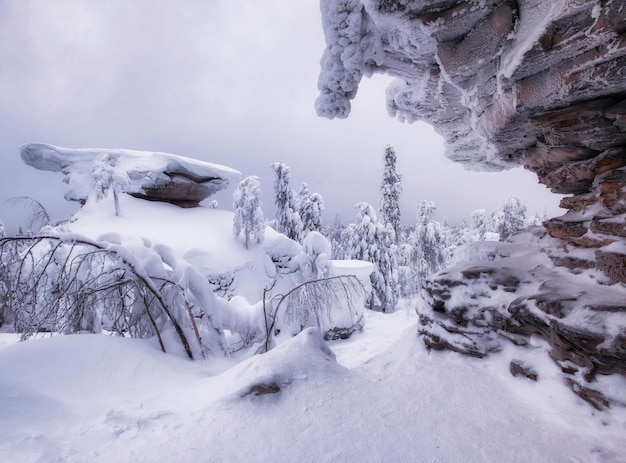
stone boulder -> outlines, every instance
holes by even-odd
[[[37,169],[62,173],[69,189],[64,197],[69,200],[83,202],[92,194],[92,170],[95,162],[108,153],[118,154],[120,166],[128,175],[130,183],[125,192],[139,198],[148,200],[168,202],[182,207],[194,207],[218,191],[224,189],[233,181],[239,179],[240,173],[232,168],[166,153],[116,149],[69,149],[41,143],[32,143],[21,146],[21,157],[26,164]]]

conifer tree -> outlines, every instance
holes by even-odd
[[[501,208],[495,211],[494,212],[491,217],[491,231],[499,233],[500,241],[504,241],[510,236],[516,233],[526,226],[526,216],[527,208],[517,197],[513,196],[507,198]]]
[[[394,233],[390,226],[386,226],[379,222],[373,207],[367,203],[361,202],[355,206],[358,210],[356,223],[354,225],[350,239],[347,258],[365,260],[374,263],[374,270],[370,276],[373,291],[371,305],[378,305],[384,312],[393,312],[397,305],[399,291],[397,267],[397,248],[393,241]]]
[[[398,243],[400,238],[401,230],[401,215],[399,203],[400,195],[402,191],[401,176],[396,170],[396,154],[394,148],[389,144],[385,150],[383,177],[380,186],[382,196],[380,202],[381,221],[385,224],[390,224],[395,235],[394,242]]]
[[[265,229],[265,222],[263,217],[261,197],[261,190],[259,178],[255,176],[250,176],[241,181],[238,186],[233,195],[233,206],[234,210],[233,227],[233,232],[236,238],[243,232],[244,238],[244,244],[247,250],[252,243],[259,245],[263,242]]]
[[[94,164],[92,170],[92,183],[96,198],[98,201],[108,196],[109,192],[113,192],[115,211],[115,215],[119,216],[120,212],[119,201],[119,193],[126,191],[130,184],[130,180],[125,170],[120,167],[119,154],[115,153],[104,153]]]
[[[303,227],[299,212],[299,206],[296,192],[290,188],[290,169],[285,163],[277,162],[271,165],[276,175],[274,185],[275,193],[276,215],[278,231],[284,234],[290,238],[299,242],[301,241]]]
[[[435,203],[428,201],[422,201],[418,207],[417,221],[415,229],[410,238],[410,243],[413,249],[411,261],[415,274],[420,285],[422,285],[425,279],[432,274],[442,269],[446,262],[446,250],[447,244],[446,235],[444,229],[440,223],[433,220],[436,210]]]
[[[314,193],[304,197],[301,201],[300,210],[300,216],[302,221],[303,233],[304,238],[309,232],[313,231],[322,232],[322,213],[324,209],[324,202],[322,196],[318,193]]]

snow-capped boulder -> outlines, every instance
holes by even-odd
[[[26,164],[40,170],[60,172],[64,175],[64,182],[70,186],[65,199],[84,202],[93,192],[93,167],[104,155],[114,155],[118,160],[120,169],[126,172],[130,182],[123,190],[136,197],[150,200],[167,202],[183,207],[193,207],[239,178],[240,173],[234,169],[227,167],[172,154],[121,149],[76,149],[64,148],[42,143],[32,143],[21,146],[21,157]]]

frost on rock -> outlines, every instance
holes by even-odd
[[[626,34],[626,7],[622,0],[362,0],[350,3],[349,12],[367,18],[359,48],[354,42],[355,33],[346,39],[350,23],[342,20],[345,1],[323,1],[322,14],[327,44],[320,75],[322,98],[328,93],[342,98],[341,110],[317,105],[320,116],[346,116],[350,99],[356,97],[355,81],[371,72],[385,73],[398,78],[387,88],[387,108],[390,115],[407,122],[422,121],[431,124],[445,140],[447,157],[473,170],[499,170],[521,166],[537,174],[539,181],[556,193],[568,195],[560,203],[569,213],[544,223],[551,240],[548,247],[528,246],[548,261],[540,278],[556,281],[556,288],[529,288],[542,282],[531,266],[515,273],[520,285],[514,290],[498,282],[509,274],[500,270],[499,256],[482,271],[441,273],[431,281],[428,300],[434,316],[424,315],[424,335],[432,347],[443,347],[479,356],[499,347],[501,330],[517,341],[519,333],[512,329],[525,314],[536,322],[522,335],[541,334],[551,343],[555,360],[572,362],[580,375],[592,381],[600,371],[624,374],[626,363],[624,344],[626,270]],[[348,92],[327,90],[347,76],[355,76]],[[571,386],[578,394],[590,396],[587,386]],[[577,304],[566,298],[584,291]],[[342,53],[347,44],[361,54]],[[464,290],[475,300],[465,301],[460,297]],[[614,326],[621,327],[621,334],[615,337]],[[584,280],[585,273],[594,275],[591,280]],[[498,230],[505,236],[514,230]]]
[[[320,95],[315,104],[318,114],[330,118],[346,118],[350,111],[350,100],[356,96],[358,86],[363,75],[371,75],[373,69],[379,65],[380,50],[379,46],[380,42],[373,29],[371,19],[362,4],[359,0],[321,0],[320,4],[322,12],[324,31],[328,45],[321,59],[322,72],[318,84]]]
[[[391,115],[410,122],[420,120],[431,124],[445,138],[448,157],[472,169],[497,170],[527,164],[526,158],[538,150],[537,138],[543,131],[542,122],[528,118],[592,99],[622,94],[626,89],[622,73],[626,56],[621,27],[626,17],[622,2],[593,0],[582,2],[527,0],[472,0],[468,1],[410,0],[324,0],[321,9],[327,47],[322,58],[319,85],[321,95],[316,104],[318,114],[327,117],[347,117],[361,77],[377,72],[399,77],[388,89],[388,109]],[[553,139],[540,141],[555,146],[562,145]],[[620,101],[619,96],[608,107]]]
[[[38,169],[62,173],[69,188],[65,196],[68,200],[84,202],[94,192],[94,182],[93,173],[95,167],[102,164],[102,160],[105,156],[116,158],[118,177],[126,175],[128,179],[124,179],[124,191],[134,196],[145,199],[168,202],[184,207],[193,207],[239,178],[240,173],[232,168],[167,153],[117,149],[73,149],[38,143],[31,143],[21,146],[21,157],[26,164]]]

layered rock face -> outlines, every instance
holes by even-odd
[[[167,202],[183,207],[197,207],[200,202],[228,186],[230,182],[238,179],[241,173],[228,167],[166,153],[116,149],[73,149],[38,143],[32,143],[21,146],[21,155],[24,162],[37,169],[62,173],[69,188],[65,198],[74,201],[86,201],[92,192],[92,173],[94,164],[105,154],[115,154],[119,161],[121,168],[129,178],[129,185],[123,190],[128,194],[148,200]]]
[[[362,76],[381,71],[400,78],[388,88],[388,107],[390,114],[407,121],[423,120],[433,125],[446,140],[446,156],[472,169],[497,170],[520,165],[536,173],[540,181],[556,193],[569,194],[561,203],[570,212],[545,224],[548,233],[538,250],[560,268],[550,272],[545,261],[538,272],[529,267],[514,287],[502,284],[509,272],[500,264],[488,264],[483,270],[457,269],[454,277],[437,275],[426,290],[438,317],[425,316],[421,331],[432,348],[449,348],[480,356],[491,350],[482,340],[505,333],[515,340],[537,333],[551,342],[553,358],[564,365],[565,374],[583,373],[572,380],[572,388],[587,399],[594,394],[580,380],[592,381],[597,373],[626,373],[626,335],[624,331],[626,312],[626,49],[626,2],[615,0],[321,0],[327,46],[323,57],[317,113],[327,117],[346,117]],[[455,307],[453,294],[471,280],[484,282],[489,291],[471,295],[487,307],[493,306],[482,295],[495,291],[500,295],[523,293],[517,297],[504,298],[496,311]],[[582,289],[572,297],[572,281]]]

